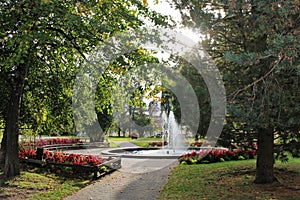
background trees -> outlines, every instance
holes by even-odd
[[[57,122],[57,127],[62,125],[71,129],[70,103],[71,105],[71,86],[82,61],[86,58],[86,53],[93,49],[108,37],[126,29],[138,27],[143,24],[140,17],[149,18],[157,23],[162,22],[157,14],[144,7],[140,1],[94,1],[74,2],[38,0],[28,1],[21,0],[17,1],[0,1],[0,19],[1,23],[0,32],[0,50],[2,55],[0,59],[1,81],[6,84],[5,89],[0,91],[7,100],[1,101],[1,109],[0,113],[5,123],[5,132],[1,147],[5,163],[4,171],[7,178],[14,176],[19,174],[18,155],[18,139],[20,123],[29,123],[38,131],[47,130],[52,126]],[[26,98],[23,105],[22,97]]]
[[[5,161],[5,173],[8,178],[19,173],[18,162],[18,137],[20,124],[29,124],[36,132],[47,131],[54,127],[72,129],[71,102],[73,80],[87,54],[109,37],[127,29],[138,27],[143,24],[140,17],[149,18],[156,23],[165,24],[164,18],[142,6],[148,1],[114,1],[74,2],[38,0],[30,1],[21,0],[17,1],[0,1],[0,44],[1,56],[0,60],[1,78],[1,103],[0,116],[5,124],[5,132],[1,147]],[[283,150],[290,150],[297,156],[299,139],[299,47],[299,1],[260,1],[256,0],[246,1],[215,1],[173,0],[178,9],[191,11],[187,13],[182,11],[184,23],[201,28],[202,32],[207,36],[204,45],[222,72],[226,85],[229,100],[227,124],[222,137],[227,140],[248,141],[258,138],[259,148],[256,182],[260,183],[271,182],[275,180],[272,169],[273,165],[274,133],[283,146],[277,146]],[[109,125],[111,109],[109,88],[114,84],[114,76],[105,75],[100,82],[99,96],[97,110],[100,117],[108,117],[104,125]],[[119,58],[110,69],[117,77],[132,66],[125,59]],[[182,64],[180,69],[195,88],[199,87],[199,94],[205,90],[189,68],[184,68]],[[136,61],[134,67],[151,58],[136,51],[131,55],[140,55],[132,58],[128,55],[127,60]],[[133,106],[141,102],[128,99],[128,105]],[[134,87],[139,86],[132,80]]]
[[[299,49],[299,1],[275,1],[271,0],[263,1],[254,0],[248,1],[190,1],[174,0],[176,7],[182,11],[184,22],[189,25],[199,27],[206,38],[204,45],[222,73],[224,78],[226,90],[228,97],[228,114],[224,131],[221,137],[227,140],[245,141],[250,142],[257,138],[259,148],[257,162],[256,183],[264,183],[273,182],[275,178],[273,173],[274,133],[276,133],[276,141],[282,144],[281,149],[294,151],[295,156],[295,148],[288,148],[288,141],[292,142],[294,147],[299,141],[299,119],[296,115],[299,111]],[[188,13],[183,11],[187,9]]]
[[[186,79],[189,84],[188,86],[181,83],[179,83],[178,90],[183,92],[184,90],[188,91],[190,86],[194,90],[200,110],[199,111],[200,113],[199,120],[197,120],[193,117],[189,117],[181,121],[181,109],[183,108],[176,97],[171,91],[167,90],[162,92],[163,96],[162,95],[163,101],[163,108],[168,113],[172,110],[174,113],[177,122],[181,123],[181,125],[186,127],[189,130],[194,130],[193,133],[197,141],[201,137],[205,137],[210,123],[211,117],[211,103],[208,89],[202,77],[192,64],[181,58],[174,58],[174,56],[171,56],[172,61],[177,64],[173,67],[174,71],[179,73]],[[184,99],[185,104],[189,106],[186,107],[193,107],[190,109],[196,109],[192,106],[193,104],[190,99],[192,97],[182,95]],[[189,115],[193,116],[194,112],[188,111]]]
[[[150,116],[145,115],[146,104],[143,100],[147,95],[147,91],[151,90],[151,87],[155,85],[155,81],[153,81],[153,76],[155,76],[157,68],[158,60],[151,52],[140,48],[137,45],[134,50],[123,54],[122,56],[116,58],[108,67],[101,76],[100,80],[97,87],[95,96],[96,98],[96,107],[99,123],[104,133],[102,134],[97,133],[97,137],[103,137],[103,135],[109,128],[112,123],[117,124],[125,131],[128,129],[130,133],[136,129],[142,128],[139,130],[135,130],[143,134],[145,126],[150,125]],[[152,95],[148,95],[149,99]],[[133,124],[134,122],[138,127]],[[146,65],[152,65],[150,67]]]

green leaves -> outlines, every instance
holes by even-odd
[[[204,46],[207,50],[218,66],[223,75],[229,100],[227,122],[224,131],[223,137],[226,139],[236,139],[247,138],[248,134],[250,139],[254,138],[249,136],[257,131],[261,128],[270,128],[276,132],[281,130],[294,136],[298,134],[299,130],[299,119],[297,124],[298,102],[300,102],[299,87],[299,76],[300,54],[299,43],[300,39],[299,32],[299,1],[274,1],[270,0],[262,1],[258,0],[244,1],[195,1],[191,0],[185,1],[173,0],[182,11],[190,10],[183,19],[187,24],[191,18],[197,27],[203,30],[202,25],[205,24],[208,31],[202,33],[208,35]],[[283,133],[278,137],[283,137]],[[209,5],[209,9],[205,9]]]
[[[153,20],[159,19],[164,21],[163,17],[156,13],[152,13],[146,8],[141,6],[141,2],[136,0],[128,1],[117,0],[111,1],[106,0],[96,1],[67,2],[62,0],[53,1],[43,0],[37,0],[29,1],[21,0],[17,2],[4,1],[0,2],[0,19],[1,23],[0,32],[0,51],[2,55],[0,59],[1,81],[10,83],[9,77],[15,77],[15,68],[22,64],[26,64],[30,65],[30,69],[25,90],[21,115],[22,123],[27,124],[32,124],[35,129],[39,129],[46,132],[52,129],[73,129],[72,108],[72,91],[74,80],[83,60],[89,52],[93,50],[105,40],[110,37],[121,32],[129,29],[138,27],[144,23],[140,19],[143,17]],[[104,80],[100,80],[99,84],[102,89],[97,100],[97,110],[111,114],[111,90],[110,89],[113,85],[113,77],[106,76]],[[152,58],[148,55],[137,55],[134,52],[127,57],[131,60],[131,64],[122,62],[111,68],[109,73],[121,76],[125,65],[131,67],[136,66]],[[1,117],[5,115],[7,101],[2,101],[1,108]],[[40,111],[47,114],[46,123],[37,116]],[[1,90],[1,96],[8,97],[11,91],[8,87],[7,90]]]
[[[260,56],[256,53],[252,52],[254,53],[235,54],[231,52],[225,52],[224,55],[224,59],[225,59],[230,62],[240,65],[242,65],[246,66],[258,64],[260,61]]]

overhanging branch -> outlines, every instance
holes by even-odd
[[[82,52],[80,47],[76,42],[74,38],[75,37],[72,37],[70,36],[61,29],[52,27],[47,27],[48,30],[51,30],[59,33],[65,37],[73,46],[85,60],[86,58],[86,57],[83,52]]]
[[[275,63],[273,67],[263,76],[261,77],[257,80],[253,82],[245,87],[234,92],[227,97],[232,97],[232,99],[235,99],[237,95],[246,90],[254,86],[260,82],[266,79],[269,75],[273,73],[273,72],[276,68],[282,61],[284,58],[284,56],[281,56],[279,60],[276,62]]]

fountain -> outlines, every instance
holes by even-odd
[[[167,129],[168,131],[167,123],[168,125],[168,119],[167,115],[165,111],[163,111],[161,115],[161,119],[162,133],[162,148],[165,148],[164,144],[166,140],[166,138],[168,134]]]
[[[188,148],[187,144],[185,140],[185,136],[181,133],[181,129],[177,122],[176,123],[175,117],[173,112],[170,112],[168,120],[167,137],[167,154],[178,152],[182,153],[186,152]]]
[[[180,126],[178,124],[175,119],[174,113],[170,111],[169,118],[164,111],[162,114],[162,144],[164,144],[165,138],[167,142],[167,145],[164,145],[160,148],[118,148],[110,150],[107,150],[100,152],[104,155],[117,156],[126,157],[133,158],[131,157],[138,158],[173,158],[171,159],[177,158],[188,151],[188,144],[185,139],[185,136],[181,132]]]

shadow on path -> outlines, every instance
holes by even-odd
[[[171,171],[178,163],[177,159],[152,159],[130,158],[121,158],[122,168],[114,172],[103,177],[92,184],[80,190],[74,194],[64,199],[67,200],[154,200],[159,195],[160,191],[166,182]],[[118,145],[123,148],[126,147],[138,147],[130,142],[119,142]],[[85,151],[85,153],[100,154],[101,149],[90,149]]]

